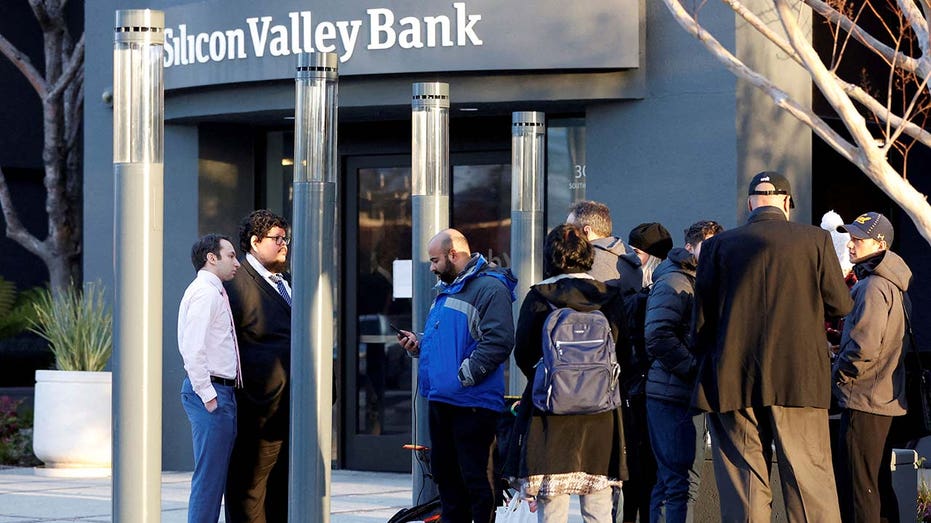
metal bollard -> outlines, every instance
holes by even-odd
[[[899,514],[903,521],[908,520],[908,515],[915,515],[917,510],[918,453],[911,449],[892,449],[891,463],[890,464],[893,488],[898,504]]]

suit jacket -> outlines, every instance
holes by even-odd
[[[271,423],[269,430],[275,431],[283,439],[288,431],[291,321],[291,308],[280,294],[259,275],[247,260],[243,260],[233,280],[224,283],[228,293],[239,345],[244,385],[237,396],[240,411],[248,412],[259,419],[260,428],[264,428],[267,423]],[[284,275],[285,279],[290,280],[290,275]]]
[[[851,310],[853,304],[844,281],[829,233],[817,227],[789,222],[779,208],[759,207],[751,213],[746,224],[708,239],[703,243],[696,279],[695,304],[695,352],[699,359],[698,378],[692,404],[706,411],[727,412],[743,408],[773,406],[829,408],[831,392],[830,364],[824,326],[824,320],[843,316]]]

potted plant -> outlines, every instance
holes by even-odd
[[[35,455],[47,465],[37,472],[60,476],[97,476],[109,474],[111,465],[111,372],[103,371],[112,353],[112,315],[105,300],[101,284],[88,283],[82,288],[70,287],[57,293],[46,290],[35,305],[36,314],[31,330],[46,340],[55,358],[57,370],[36,370],[33,446]]]

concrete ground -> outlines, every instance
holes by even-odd
[[[53,478],[38,476],[29,468],[0,468],[0,523],[55,522],[111,522],[111,478],[90,479],[68,478]],[[411,504],[411,479],[409,474],[376,473],[338,470],[332,472],[331,497],[331,523],[384,523],[400,509]],[[181,523],[187,521],[187,501],[190,489],[191,472],[163,472],[162,477],[161,506],[161,523]]]
[[[99,523],[111,521],[111,478],[54,478],[37,475],[32,468],[0,468],[0,523],[26,523],[79,522]],[[333,470],[331,486],[331,523],[384,523],[401,509],[411,505],[411,475],[403,474]],[[191,476],[191,472],[163,472],[162,477],[161,504],[161,523],[182,523],[187,521],[187,505]],[[580,522],[577,496],[572,498],[569,522]]]

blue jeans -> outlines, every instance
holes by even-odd
[[[651,398],[647,398],[647,416],[650,438],[657,464],[657,482],[653,489],[651,499],[651,523],[662,521],[673,522],[692,522],[693,511],[700,484],[700,472],[704,454],[705,414],[695,414],[688,406]]]
[[[182,404],[191,424],[194,456],[194,468],[188,510],[188,523],[214,523],[218,521],[221,502],[225,488],[229,461],[236,435],[236,401],[233,387],[218,384],[214,384],[217,394],[217,408],[212,412],[208,412],[201,399],[193,391],[189,379],[185,378],[182,385],[181,394]]]

